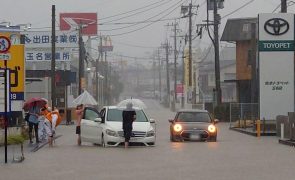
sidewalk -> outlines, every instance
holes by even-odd
[[[21,148],[21,145],[8,145],[7,150],[7,162],[8,164],[13,163],[21,163],[23,160],[25,160],[26,156],[27,155],[31,153],[35,152],[42,148],[48,144],[48,141],[46,140],[37,144],[35,143],[31,144],[30,142],[29,144],[29,140],[26,140],[23,145],[24,157],[22,160]],[[0,165],[6,164],[5,163],[5,146],[3,145],[4,146],[0,146]],[[56,139],[62,136],[60,135],[58,135],[54,138]]]
[[[21,162],[21,145],[8,145],[7,148],[7,161],[8,165],[10,163]],[[26,157],[26,154],[30,153],[31,149],[35,148],[36,146],[36,144],[30,144],[29,141],[25,141],[23,145],[24,151],[24,157]],[[4,146],[0,146],[0,165],[1,165],[5,164],[5,146],[3,145]]]

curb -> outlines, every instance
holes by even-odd
[[[30,151],[32,152],[36,152],[43,147],[48,144],[47,140],[46,142],[39,144]],[[63,135],[59,135],[57,136],[56,136],[52,139],[55,140]]]
[[[278,141],[280,144],[287,145],[295,147],[295,141],[288,140],[284,139],[279,139],[279,141]]]

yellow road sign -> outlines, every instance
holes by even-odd
[[[4,36],[8,38],[9,40],[10,38],[11,44],[12,45],[20,44],[20,38],[21,36],[19,32],[0,32],[0,36]]]
[[[11,59],[7,61],[7,68],[9,68],[11,73],[11,93],[18,92],[23,93],[24,91],[25,69],[24,64],[25,66],[24,57],[24,45],[12,45],[9,51],[10,55],[11,55]],[[0,68],[4,68],[4,61],[0,61]]]

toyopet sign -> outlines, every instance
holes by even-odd
[[[259,62],[260,104],[260,119],[275,120],[277,115],[287,115],[288,112],[294,112],[294,14],[281,13],[277,14],[259,14]]]

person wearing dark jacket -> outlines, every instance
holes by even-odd
[[[129,142],[132,132],[132,125],[134,120],[135,122],[136,117],[136,113],[134,109],[131,107],[133,107],[132,103],[128,103],[126,106],[126,110],[125,108],[122,113],[123,119],[123,127],[122,127],[124,132],[125,142],[125,148],[128,148],[129,144]]]

